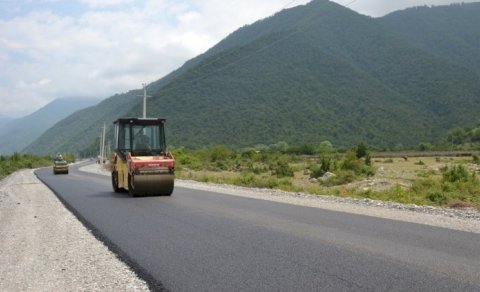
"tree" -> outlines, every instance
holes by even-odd
[[[471,141],[474,142],[480,142],[480,128],[475,128],[471,130]]]
[[[463,144],[465,141],[465,139],[467,135],[465,130],[462,128],[458,127],[453,129],[448,132],[448,141],[452,143],[453,144],[458,144],[456,145]]]
[[[334,152],[335,148],[334,150],[333,144],[330,141],[326,140],[320,143],[319,149],[319,153],[322,155],[329,154],[333,152]]]
[[[274,151],[278,151],[283,153],[286,152],[289,146],[287,142],[283,141],[279,141],[279,142],[270,146],[270,149]]]
[[[418,146],[419,151],[429,151],[433,149],[433,145],[429,143],[420,143]]]
[[[362,142],[356,146],[356,151],[355,149],[356,155],[356,157],[359,159],[363,157],[366,157],[368,153],[368,146]]]

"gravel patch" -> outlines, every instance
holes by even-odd
[[[142,280],[121,261],[101,242],[96,239],[77,219],[73,214],[68,211],[51,191],[37,179],[32,170],[21,170],[0,181],[0,291],[149,291],[147,284]]]
[[[392,202],[367,199],[358,199],[329,196],[312,195],[304,193],[295,193],[268,189],[250,188],[221,184],[205,183],[187,180],[175,179],[175,185],[181,187],[221,193],[231,195],[278,202],[302,206],[318,208],[395,220],[422,224],[476,233],[480,233],[480,212],[474,209],[461,209],[443,208],[428,206],[421,206],[413,204],[403,204]],[[92,164],[80,168],[80,170],[109,176],[111,174],[100,165]]]

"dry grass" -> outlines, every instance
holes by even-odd
[[[179,178],[205,182],[232,184],[255,187],[262,187],[280,189],[288,191],[295,191],[323,195],[334,195],[344,197],[371,198],[371,199],[388,200],[409,204],[432,205],[446,206],[454,208],[465,208],[474,207],[479,208],[480,204],[476,190],[472,190],[467,188],[443,192],[439,187],[442,176],[441,168],[450,165],[462,164],[474,173],[478,172],[480,166],[469,163],[473,160],[468,157],[427,157],[391,158],[375,158],[373,162],[376,169],[375,175],[366,179],[339,186],[326,187],[319,182],[311,181],[307,166],[311,161],[303,161],[290,164],[294,172],[294,177],[278,178],[268,173],[255,174],[242,172],[224,171],[195,170],[183,169],[176,172]],[[416,192],[411,186],[421,187],[420,191]],[[458,192],[465,192],[464,196]],[[428,187],[432,183],[432,188]]]

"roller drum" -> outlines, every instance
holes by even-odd
[[[135,196],[146,195],[159,195],[170,196],[173,191],[174,187],[174,174],[138,174],[131,176],[131,180],[129,186],[129,190],[131,194]]]

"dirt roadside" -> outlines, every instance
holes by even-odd
[[[32,170],[21,170],[0,181],[0,291],[149,291],[148,287],[144,281],[140,279],[101,242],[96,239],[62,204],[52,192],[37,179]]]

